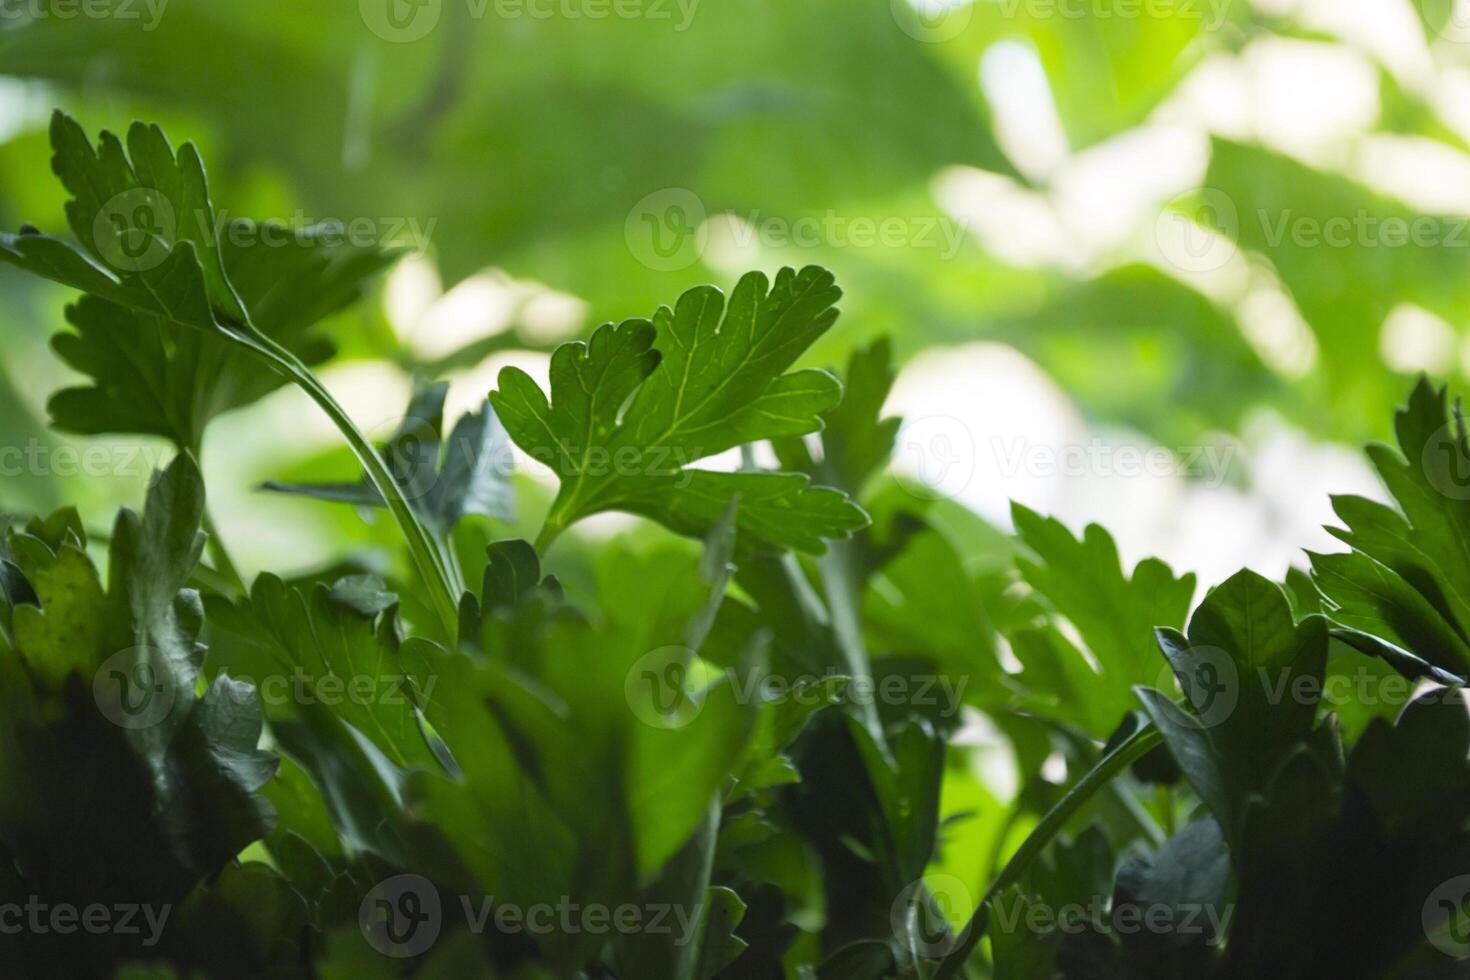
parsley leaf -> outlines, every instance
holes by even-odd
[[[1172,703],[1160,691],[1140,686],[1138,694],[1193,787],[1231,839],[1237,840],[1244,808],[1252,793],[1262,793],[1291,750],[1310,736],[1325,669],[1328,637],[1324,618],[1315,615],[1296,623],[1281,587],[1246,569],[1210,592],[1190,620],[1187,635],[1173,629],[1159,628],[1156,637],[1184,694],[1191,714]]]
[[[218,243],[217,219],[209,197],[202,161],[191,143],[175,152],[160,128],[137,122],[129,128],[126,147],[114,134],[103,132],[96,148],[75,120],[58,111],[51,121],[52,168],[73,197],[66,205],[67,220],[80,246],[26,228],[18,235],[0,234],[0,259],[117,304],[186,326],[238,338],[249,317],[226,275]]]
[[[10,851],[32,888],[57,894],[112,895],[127,901],[177,901],[199,880],[215,874],[246,846],[266,834],[275,817],[258,792],[275,771],[275,758],[257,749],[263,722],[254,688],[222,675],[203,688],[199,681],[205,646],[198,641],[204,618],[198,593],[184,589],[202,550],[203,482],[192,458],[183,453],[152,482],[143,516],[122,510],[112,537],[106,591],[84,551],[86,542],[73,512],[8,534],[8,594],[16,598],[16,655],[0,659],[0,849]],[[68,813],[67,846],[59,849],[47,822]],[[13,588],[23,576],[29,588]]]
[[[1330,605],[1326,615],[1342,626],[1386,639],[1441,669],[1463,676],[1470,667],[1470,491],[1470,448],[1460,407],[1449,408],[1446,391],[1422,377],[1394,420],[1398,449],[1382,444],[1369,445],[1367,453],[1400,509],[1355,496],[1334,497],[1334,509],[1347,528],[1327,529],[1354,549],[1351,555],[1312,555],[1313,578]]]
[[[844,390],[841,402],[823,414],[822,459],[814,460],[804,441],[797,436],[775,440],[775,447],[784,467],[812,474],[858,496],[872,476],[888,463],[903,419],[896,417],[884,417],[881,412],[897,377],[892,362],[892,342],[885,336],[851,352],[844,378]]]
[[[1442,947],[1462,920],[1458,894],[1444,902],[1446,880],[1465,870],[1470,844],[1463,815],[1470,800],[1470,725],[1461,693],[1446,690],[1412,702],[1394,723],[1375,718],[1343,761],[1343,748],[1334,731],[1324,724],[1312,738],[1325,746],[1298,749],[1249,806],[1242,836],[1232,843],[1231,861],[1237,875],[1236,912],[1226,947],[1226,976],[1393,976],[1411,962],[1410,976],[1454,975],[1458,968]]]
[[[380,580],[362,577],[345,579],[330,588],[320,583],[308,591],[290,587],[275,575],[265,574],[256,579],[250,596],[235,603],[213,596],[208,603],[209,621],[214,629],[213,658],[219,665],[269,691],[296,693],[290,701],[299,711],[322,710],[332,711],[377,746],[398,767],[437,768],[439,761],[452,770],[452,763],[423,715],[435,682],[427,663],[404,653],[398,633],[395,596],[384,592]]]
[[[228,342],[161,317],[88,294],[66,311],[72,330],[53,337],[53,346],[63,361],[92,379],[91,384],[59,391],[48,404],[54,425],[78,434],[137,433],[158,435],[197,453],[202,449],[204,429],[214,417],[252,402],[288,382],[286,378]],[[394,251],[341,245],[329,228],[302,229],[269,241],[251,222],[236,221],[220,242],[224,268],[259,329],[310,365],[322,363],[334,354],[334,344],[312,327],[359,299],[366,281],[398,257]]]
[[[52,121],[53,168],[72,195],[65,212],[79,246],[25,227],[19,235],[0,235],[0,260],[83,291],[91,297],[229,341],[305,392],[330,417],[356,455],[402,531],[444,630],[453,631],[461,588],[457,571],[432,539],[375,448],[297,354],[260,329],[227,275],[218,219],[210,201],[203,165],[192,143],[175,152],[159,127],[136,123],[129,129],[127,145],[105,131],[95,148],[77,122],[58,111]],[[196,436],[202,425],[199,408],[192,406],[167,420],[173,435]],[[258,302],[268,316],[278,300],[268,284]],[[249,266],[244,278],[276,279],[267,267]],[[105,371],[110,357],[88,365],[87,370]],[[200,388],[185,386],[194,395]]]
[[[1175,577],[1170,567],[1154,558],[1141,561],[1129,575],[1123,568],[1113,539],[1101,526],[1089,525],[1079,540],[1055,518],[1045,518],[1015,502],[1011,508],[1018,537],[1032,555],[1016,558],[1022,577],[1061,616],[1073,626],[1091,656],[1090,661],[1054,623],[1023,624],[1009,636],[1014,652],[1025,668],[1021,678],[1036,698],[1032,706],[1049,717],[1063,716],[1094,737],[1107,737],[1136,703],[1133,685],[1158,681],[1161,670],[1154,633],[1155,627],[1179,627],[1184,621],[1196,585],[1193,573]]]
[[[712,285],[686,291],[673,309],[662,308],[650,319],[602,325],[588,342],[562,345],[552,357],[550,398],[522,370],[505,368],[490,401],[517,445],[552,468],[562,483],[539,543],[547,544],[563,529],[588,515],[617,509],[649,517],[683,534],[703,535],[716,523],[733,495],[742,497],[737,519],[742,541],[766,548],[822,552],[824,539],[844,537],[868,523],[863,510],[837,490],[810,486],[807,475],[780,473],[719,473],[686,469],[690,463],[754,441],[819,431],[822,413],[839,403],[842,385],[824,370],[787,370],[835,321],[840,293],[828,271],[810,266],[800,272],[783,268],[773,284],[759,272],[743,277],[728,300]]]
[[[407,500],[415,502],[424,521],[442,540],[463,517],[474,514],[509,522],[514,517],[514,491],[511,481],[510,444],[503,426],[489,406],[459,418],[446,440],[442,439],[444,405],[449,386],[443,383],[417,385],[402,423],[384,448],[384,459]],[[363,507],[381,507],[385,501],[365,475],[359,482],[348,484],[301,484],[266,482],[263,489]]]

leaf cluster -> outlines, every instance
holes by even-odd
[[[141,515],[124,509],[102,549],[73,509],[5,528],[0,537],[0,926],[8,908],[135,908],[161,913],[158,931],[0,929],[5,975],[290,978],[381,976],[646,980],[1049,978],[1434,978],[1460,975],[1470,878],[1470,720],[1460,689],[1470,653],[1470,447],[1459,411],[1425,381],[1397,417],[1399,447],[1368,450],[1396,505],[1338,498],[1344,554],[1315,556],[1285,586],[1244,570],[1198,597],[1196,581],[1150,558],[1128,569],[1103,528],[1072,529],[1018,505],[1011,535],[886,473],[902,423],[882,413],[895,373],[886,341],[859,349],[839,374],[802,364],[837,317],[835,277],[817,266],[693,289],[647,318],[607,324],[552,354],[547,389],[512,367],[476,411],[450,422],[443,383],[422,379],[398,431],[380,448],[367,442],[319,385],[308,363],[329,355],[320,328],[388,258],[299,245],[272,255],[226,247],[196,152],[143,125],[94,145],[64,116],[51,134],[75,243],[29,231],[0,239],[0,258],[83,291],[57,351],[94,380],[53,400],[57,424],[75,431],[162,434],[181,451],[152,481]],[[291,380],[339,424],[363,472],[269,489],[394,514],[409,560],[294,570],[288,557],[247,584],[209,537],[200,452],[209,420]],[[558,487],[533,542],[519,536],[512,447],[547,466]],[[1342,704],[1328,681],[1357,671],[1405,682],[1392,707]],[[116,194],[195,218],[186,226],[115,226],[105,217]],[[598,542],[574,526],[608,510],[645,517],[638,530]],[[1010,790],[983,775],[998,765],[1017,774]],[[157,245],[156,265],[124,261]],[[780,469],[751,463],[768,446]]]

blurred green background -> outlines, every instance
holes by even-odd
[[[889,333],[904,367],[892,405],[911,419],[896,465],[931,466],[942,451],[944,490],[1003,526],[1009,496],[1078,524],[1097,519],[1116,530],[1126,558],[1156,553],[1215,582],[1243,563],[1277,575],[1308,546],[1326,546],[1327,492],[1378,492],[1356,446],[1383,436],[1416,371],[1456,380],[1470,369],[1470,11],[1451,0],[590,0],[363,0],[359,3],[227,3],[214,0],[0,0],[0,225],[62,229],[62,189],[47,173],[46,118],[59,105],[93,131],[142,118],[200,146],[223,212],[302,225],[328,220],[413,250],[368,300],[332,324],[342,354],[324,377],[368,432],[385,437],[402,412],[413,371],[452,379],[451,413],[474,406],[505,362],[543,371],[548,348],[605,320],[645,314],[697,282],[729,286],[742,270],[817,263],[832,267],[846,291],[843,317],[811,357],[835,367],[855,344]],[[99,528],[117,502],[135,501],[163,443],[80,439],[47,429],[47,397],[77,379],[47,350],[68,295],[0,268],[0,512],[27,512],[74,500]],[[246,569],[384,549],[393,536],[349,513],[253,492],[260,480],[351,475],[352,467],[302,395],[286,389],[212,427],[204,452],[217,521]]]

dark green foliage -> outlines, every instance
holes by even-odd
[[[1282,586],[1244,570],[1195,601],[1195,580],[1151,559],[1127,571],[1103,528],[1081,533],[1017,505],[1011,537],[949,503],[920,501],[883,474],[900,424],[882,413],[895,375],[886,341],[858,350],[839,378],[799,362],[837,318],[835,277],[816,265],[691,290],[650,318],[605,325],[552,354],[549,393],[510,368],[481,408],[446,427],[443,383],[421,382],[403,424],[380,452],[363,439],[305,366],[331,353],[314,324],[347,304],[386,255],[340,251],[308,237],[272,254],[231,247],[208,201],[199,156],[144,125],[95,146],[61,115],[52,132],[76,245],[28,231],[0,239],[0,258],[84,291],[57,350],[96,382],[54,399],[57,422],[79,432],[152,432],[182,450],[151,484],[142,514],[119,514],[101,571],[75,509],[5,525],[0,537],[0,970],[6,977],[483,977],[513,980],[923,980],[1436,978],[1462,975],[1470,879],[1470,720],[1459,686],[1470,661],[1470,450],[1459,414],[1424,381],[1398,416],[1399,450],[1369,449],[1399,509],[1351,497],[1337,501],[1349,553],[1319,556]],[[211,417],[263,395],[284,378],[299,384],[337,423],[365,469],[362,481],[271,488],[393,513],[415,563],[370,574],[348,561],[292,579],[264,571],[248,588],[205,542],[205,487],[193,454]],[[96,227],[113,194],[193,212],[189,228],[134,244],[159,248],[156,265],[130,269]],[[513,518],[510,442],[549,465],[559,486],[535,543],[502,532]],[[616,509],[662,524],[600,542],[549,546],[583,518]],[[768,441],[782,470],[703,471],[690,464]],[[1020,777],[1008,801],[975,777],[983,739]],[[143,928],[54,929],[53,913],[143,916]],[[1345,704],[1329,682],[1364,676],[1381,699]]]

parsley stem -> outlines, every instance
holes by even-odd
[[[818,562],[836,641],[845,661],[845,668],[855,681],[871,682],[873,678],[870,659],[863,641],[858,612],[858,599],[852,571],[851,545],[848,541],[835,540],[828,542],[828,552]],[[886,746],[881,720],[873,699],[864,699],[859,708],[861,720],[880,746]]]
[[[582,485],[580,480],[575,484],[567,484],[560,488],[549,509],[533,545],[538,554],[544,557],[547,551],[559,536],[577,520],[578,496]]]
[[[556,539],[565,528],[565,524],[557,517],[555,505],[552,510],[547,516],[538,533],[533,546],[536,552],[543,558]]]
[[[1069,819],[1114,778],[1135,761],[1162,743],[1162,735],[1151,723],[1141,728],[1089,770],[1042,819],[1020,846],[989,888],[967,925],[960,945],[942,961],[932,980],[951,980],[961,970],[987,928],[989,911],[996,898],[1019,881],[1031,864],[1065,826]]]
[[[449,637],[457,637],[459,597],[464,589],[458,583],[458,570],[445,556],[414,511],[378,450],[363,434],[339,404],[304,363],[288,350],[251,327],[239,343],[263,358],[306,393],[327,414],[362,465],[369,481],[380,494],[403,534],[414,562],[429,591],[433,606]]]

